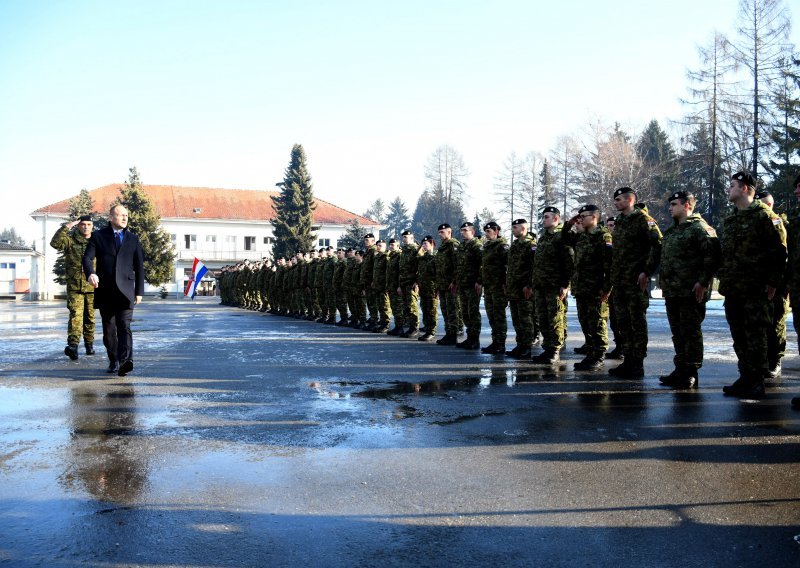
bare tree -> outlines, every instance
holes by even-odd
[[[429,157],[424,172],[427,184],[426,190],[430,192],[434,197],[440,199],[447,209],[457,206],[462,206],[465,198],[467,185],[466,180],[470,173],[464,163],[463,156],[454,148],[448,145],[441,145]]]
[[[569,207],[579,200],[581,192],[579,181],[580,164],[582,163],[581,147],[577,139],[572,136],[562,136],[557,139],[555,147],[551,150],[549,161],[553,183],[556,195],[563,209],[562,212],[566,215]],[[558,205],[551,202],[544,205]]]
[[[525,156],[522,182],[521,203],[523,207],[520,209],[532,224],[539,215],[540,209],[544,207],[544,200],[545,194],[541,178],[541,172],[545,162],[544,158],[539,152],[531,151]]]
[[[523,199],[523,180],[526,175],[526,165],[524,161],[518,157],[516,153],[512,151],[503,162],[502,169],[496,177],[495,184],[495,189],[498,200],[501,206],[500,212],[508,214],[510,220],[515,219],[518,211],[524,210]]]

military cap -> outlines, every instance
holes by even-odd
[[[318,250],[319,253],[325,252],[326,248],[324,247]]]
[[[358,256],[363,257],[364,253],[361,249],[355,251],[355,255]]]
[[[397,243],[397,239],[395,238],[391,238],[393,239],[389,239],[388,243],[390,244]]]
[[[499,225],[494,221],[491,221],[484,225],[483,230],[491,229],[493,230],[500,231],[501,229]]]
[[[512,222],[512,226],[517,225],[521,225],[526,224],[529,222],[527,220],[523,218],[520,218],[513,221]]]
[[[368,233],[362,238],[367,239],[375,239],[374,234],[370,233]]]
[[[376,241],[376,244],[385,244],[385,241],[381,239],[380,239]]]
[[[630,193],[634,195],[636,198],[637,194],[636,191],[630,187],[624,186],[625,187],[621,187],[614,191],[613,197],[615,198],[621,195],[626,193]]]
[[[474,228],[474,224],[471,222],[467,221],[462,224],[460,228],[462,229],[469,228]]]
[[[682,190],[680,190],[673,193],[668,197],[667,201],[670,202],[673,200],[680,199],[686,200],[693,197],[693,193]]]
[[[328,251],[333,251],[335,250],[333,246],[331,245],[330,244],[327,248]]]
[[[435,245],[435,242],[433,236],[429,235],[425,235],[427,236],[423,237],[422,242],[428,242]]]
[[[451,228],[451,227],[448,223],[444,223],[440,225],[439,226],[437,230],[437,231],[441,231],[442,230]]]
[[[599,211],[599,209],[596,205],[590,204],[588,204],[583,206],[578,210],[578,214],[581,214],[587,212],[594,212]]]
[[[560,215],[560,210],[557,208],[553,206],[548,206],[543,209],[543,213],[552,213],[558,215]]]
[[[610,222],[615,222],[615,220],[616,220],[614,216],[609,216],[606,221],[607,223]]]
[[[754,177],[748,172],[741,171],[732,175],[730,179],[739,181],[748,186],[755,188],[756,186],[756,181]]]
[[[351,247],[349,247],[344,251],[347,252],[352,252],[355,250]]]
[[[759,199],[763,199],[764,198],[772,196],[771,192],[765,189],[761,189],[755,193],[755,198]]]
[[[407,229],[401,232],[401,236],[413,235],[413,233],[411,230]]]
[[[90,215],[84,215],[79,217],[79,221],[84,221],[93,222],[92,216]]]

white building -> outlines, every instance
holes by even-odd
[[[44,256],[35,250],[24,246],[10,244],[9,242],[0,242],[0,299],[36,299],[40,297],[38,285],[40,275],[44,265]]]
[[[199,259],[209,268],[209,273],[198,289],[200,294],[211,291],[214,279],[210,272],[226,265],[247,259],[254,260],[270,256],[274,237],[272,220],[275,216],[271,197],[277,196],[279,192],[260,190],[241,190],[150,185],[144,185],[143,189],[152,201],[163,227],[171,236],[176,254],[174,279],[166,287],[174,294],[182,295],[195,257]],[[37,289],[46,300],[65,293],[65,287],[53,282],[53,268],[58,252],[50,247],[49,243],[56,230],[67,220],[70,198],[38,209],[30,215],[40,226],[34,248],[43,252],[43,267]],[[375,221],[350,212],[325,201],[315,199],[314,224],[318,247],[334,245],[355,219],[368,230],[376,233],[384,227]],[[107,216],[110,206],[119,196],[124,184],[112,184],[89,191],[96,213]],[[157,289],[148,285],[145,293],[156,293]]]

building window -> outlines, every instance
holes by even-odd
[[[8,268],[8,264],[6,263],[0,263],[0,269],[6,269]]]
[[[177,235],[175,234],[170,234],[170,238],[171,242],[173,245],[175,247],[177,243]]]
[[[185,245],[185,249],[190,250],[195,250],[197,243],[197,239],[196,235],[190,235],[186,234],[188,235],[184,235]]]
[[[255,250],[255,237],[253,236],[245,236],[244,239],[244,248],[246,251],[250,251]]]
[[[217,240],[217,239],[216,235],[207,235],[206,238],[206,243],[208,244],[215,245]]]
[[[330,239],[319,239],[318,242],[320,247],[325,247],[330,246]]]
[[[236,250],[236,236],[229,235],[225,235],[225,243],[226,249],[232,252]]]
[[[266,245],[273,245],[275,241],[276,240],[272,237],[264,237],[263,242]]]
[[[9,264],[9,269],[15,269],[16,267],[16,263],[12,263],[14,262],[10,263]]]

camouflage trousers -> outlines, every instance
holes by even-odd
[[[325,287],[324,289],[326,310],[323,310],[323,315],[327,315],[327,319],[335,319],[336,315],[337,307],[337,297],[336,293],[332,287]]]
[[[379,321],[380,327],[388,327],[392,313],[388,291],[375,291],[377,300]]]
[[[367,306],[365,297],[363,291],[359,291],[350,294],[350,300],[351,322],[354,321],[363,324],[366,320]]]
[[[458,294],[464,325],[465,325],[468,337],[479,337],[481,329],[481,323],[480,302],[481,294],[477,293],[473,285],[465,288],[460,288]]]
[[[566,298],[562,300],[559,296],[559,288],[545,289],[537,288],[535,292],[534,300],[536,316],[539,329],[543,337],[542,347],[547,350],[553,350],[558,351],[565,344],[567,324],[566,317],[567,306]]]
[[[312,311],[315,316],[319,317],[323,315],[323,308],[325,305],[325,301],[324,288],[314,287],[312,290]]]
[[[617,316],[619,340],[622,344],[623,352],[626,358],[636,360],[643,359],[647,356],[648,333],[646,314],[649,304],[649,291],[642,291],[637,285],[631,286],[625,285],[614,287],[614,309]]]
[[[588,354],[598,358],[603,358],[608,347],[608,332],[607,323],[609,315],[609,302],[601,302],[600,295],[582,294],[575,297],[578,317],[588,350]]]
[[[67,297],[67,308],[69,312],[68,333],[68,338],[67,343],[70,345],[79,345],[82,336],[85,342],[93,342],[95,331],[95,317],[94,296],[93,292],[84,293],[80,292],[68,292]]]
[[[395,289],[389,291],[389,299],[395,327],[402,328],[405,326],[406,319],[405,314],[405,309],[402,300],[402,298]]]
[[[336,305],[336,309],[339,313],[340,319],[345,321],[349,319],[348,300],[348,295],[346,290],[342,288],[334,290]]]
[[[706,309],[706,302],[698,303],[693,295],[686,297],[665,297],[665,306],[672,337],[675,354],[673,361],[676,368],[683,366],[690,366],[698,369],[702,366],[704,351],[702,328],[702,323],[705,317]]]
[[[437,325],[438,296],[435,290],[420,290],[419,298],[422,315],[422,326],[425,333],[435,334]]]
[[[444,322],[445,332],[447,334],[457,335],[461,332],[463,325],[461,322],[461,313],[458,295],[452,293],[448,288],[438,290],[439,294],[440,308]]]
[[[521,299],[509,299],[509,305],[512,319],[512,323],[516,334],[516,345],[523,348],[530,348],[535,340],[536,336],[534,330],[534,306],[533,299]]]
[[[617,345],[619,343],[618,338],[618,323],[613,299],[614,295],[613,291],[612,291],[607,301],[609,312],[609,326],[611,330],[613,338],[613,342]]]
[[[785,354],[786,346],[786,322],[789,310],[789,303],[786,297],[777,292],[771,303],[772,316],[772,324],[769,329],[767,338],[768,342],[767,354],[768,356],[768,363],[771,368],[778,364]]]
[[[492,342],[505,345],[507,334],[507,317],[506,310],[508,303],[506,296],[502,288],[498,287],[485,287],[483,291],[484,299],[484,307],[491,330]]]
[[[369,321],[374,323],[379,321],[378,294],[376,290],[371,289],[371,283],[366,290],[365,297],[365,302],[366,308],[369,313]]]
[[[414,330],[419,330],[419,292],[412,286],[403,286],[402,289],[401,301],[403,306],[404,315],[406,323],[409,329]]]
[[[729,296],[724,300],[725,312],[733,341],[733,347],[738,359],[738,367],[741,375],[754,381],[761,382],[768,368],[767,351],[767,332],[772,323],[771,316],[770,302],[763,293],[755,294],[751,296]]]

